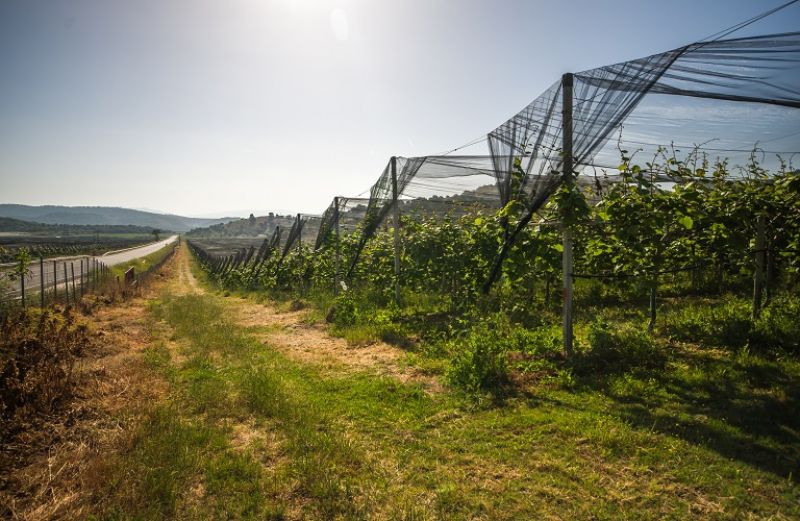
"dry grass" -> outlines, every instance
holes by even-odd
[[[429,393],[443,392],[443,386],[437,378],[407,363],[408,352],[383,342],[374,342],[368,345],[352,345],[344,339],[331,336],[323,324],[309,324],[306,319],[307,311],[282,311],[278,307],[230,297],[228,301],[233,311],[233,317],[238,325],[246,328],[257,338],[297,361],[322,367],[329,373],[342,374],[365,371],[395,379],[402,383],[419,384]]]
[[[58,331],[64,330],[60,337],[70,345],[71,360],[60,358],[57,365],[51,361],[49,369],[39,373],[52,388],[44,395],[60,399],[48,399],[48,405],[32,415],[27,413],[24,429],[9,437],[4,435],[0,455],[0,513],[5,518],[28,520],[51,519],[84,519],[97,508],[98,494],[104,485],[107,456],[123,447],[129,431],[143,414],[140,404],[158,400],[166,391],[166,384],[143,366],[140,354],[150,340],[145,308],[145,300],[161,289],[161,277],[139,291],[140,296],[120,303],[88,296],[78,307],[86,315],[77,315],[70,310],[61,312],[64,318],[56,319],[49,315],[48,321],[56,320]],[[167,275],[175,267],[169,262],[163,269]],[[70,378],[59,378],[67,373]],[[4,419],[4,428],[10,425]]]

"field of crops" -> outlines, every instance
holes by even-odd
[[[32,257],[47,257],[82,255],[98,255],[109,251],[128,248],[153,241],[153,236],[148,234],[99,234],[56,236],[47,234],[0,233],[0,263],[13,262],[18,250],[26,248]]]
[[[149,2],[142,13],[130,3],[84,0],[77,2],[0,2],[3,124],[0,169],[6,203],[0,204],[0,519],[357,521],[667,520],[800,521],[800,0],[709,2],[415,2],[317,1]]]
[[[560,308],[564,227],[570,230],[574,244],[572,278],[576,286],[576,308],[581,320],[596,319],[585,325],[579,344],[588,345],[588,326],[602,324],[606,302],[641,314],[640,328],[663,331],[665,342],[676,336],[672,332],[681,316],[668,310],[698,301],[698,313],[720,313],[720,302],[732,306],[728,319],[740,323],[744,335],[735,335],[734,345],[797,351],[797,320],[791,317],[797,300],[800,266],[800,203],[796,197],[800,184],[797,172],[779,172],[769,176],[754,164],[747,178],[732,179],[724,164],[691,166],[675,161],[659,167],[676,182],[669,185],[656,182],[656,166],[646,175],[638,165],[622,163],[622,181],[589,191],[579,186],[563,187],[529,225],[521,221],[525,206],[517,200],[496,213],[478,212],[450,218],[403,216],[399,235],[386,225],[362,248],[358,233],[330,235],[316,252],[310,245],[269,247],[268,240],[219,243],[192,242],[210,271],[222,284],[232,288],[259,289],[278,295],[316,300],[328,306],[334,299],[335,280],[345,280],[349,290],[336,297],[336,310],[347,325],[394,329],[412,336],[435,334],[425,316],[449,316],[446,326],[453,333],[452,323],[465,317],[482,323],[491,315],[510,326],[557,327],[558,319],[542,320]],[[498,284],[491,285],[503,236],[518,230],[516,241],[499,266]],[[761,306],[782,317],[778,323],[759,324]],[[687,340],[701,341],[701,328],[677,334]],[[399,241],[399,276],[395,274],[395,240]],[[400,286],[399,302],[394,291]]]
[[[359,233],[331,235],[321,249],[264,243],[249,255],[211,256],[201,243],[190,243],[214,288],[243,297],[272,298],[289,310],[309,308],[304,322],[328,322],[329,332],[345,339],[351,350],[342,356],[360,359],[359,348],[377,358],[387,344],[406,353],[403,363],[411,374],[445,383],[447,398],[427,400],[384,379],[387,388],[366,376],[330,377],[323,368],[310,375],[285,361],[269,361],[283,370],[246,373],[244,388],[255,411],[287,423],[288,436],[312,436],[298,432],[293,410],[272,402],[300,387],[298,411],[335,410],[314,420],[334,424],[341,415],[348,436],[367,437],[370,451],[397,456],[391,447],[403,447],[399,479],[406,488],[423,487],[415,476],[432,474],[434,483],[448,482],[448,492],[436,489],[436,506],[456,518],[468,518],[478,510],[490,517],[571,511],[578,517],[615,518],[632,511],[647,517],[791,517],[797,513],[795,471],[800,461],[800,422],[792,411],[800,406],[800,290],[800,266],[796,253],[800,240],[800,173],[752,170],[747,177],[733,180],[723,165],[690,167],[680,162],[663,166],[677,180],[673,186],[656,183],[636,165],[623,164],[621,182],[599,187],[592,193],[564,186],[531,224],[520,226],[521,202],[494,213],[482,212],[451,217],[403,215],[398,236],[389,222],[382,225],[357,256]],[[309,479],[329,470],[343,491],[314,501],[343,515],[366,487],[371,470],[339,461],[352,452],[330,450]],[[574,242],[574,341],[569,351],[562,340],[563,228],[570,228]],[[483,292],[506,229],[521,229],[495,284]],[[692,489],[705,498],[684,500],[670,494],[646,492],[655,480],[659,489]],[[403,492],[379,487],[391,508],[402,510]],[[309,333],[296,324],[290,342],[301,345]],[[490,485],[484,471],[464,467],[477,460],[498,480]],[[189,302],[174,302],[174,320],[181,321]],[[400,244],[399,278],[394,265],[395,240]],[[504,491],[501,500],[485,493],[494,486]],[[465,470],[483,481],[458,480]],[[431,454],[452,463],[431,465]],[[629,470],[640,477],[622,485]],[[320,369],[333,364],[321,354]],[[326,344],[309,343],[309,354]],[[753,497],[773,497],[771,506]],[[712,501],[708,510],[697,501]]]
[[[217,257],[224,257],[234,255],[243,251],[248,251],[251,247],[259,248],[264,241],[264,238],[248,238],[231,238],[209,239],[195,239],[191,241],[200,247],[211,255]]]

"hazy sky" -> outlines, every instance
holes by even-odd
[[[391,154],[412,156],[442,152],[484,135],[536,97],[560,75],[667,50],[697,40],[780,3],[772,0],[501,1],[445,0],[0,0],[0,201],[29,204],[114,205],[192,215],[239,211],[322,212],[334,195],[355,195],[370,187]],[[798,30],[800,11],[796,5],[758,24],[756,33]]]

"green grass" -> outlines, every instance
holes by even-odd
[[[151,411],[119,466],[127,482],[117,477],[111,518],[157,519],[166,517],[234,519],[296,517],[314,519],[690,519],[795,518],[800,516],[800,490],[796,482],[800,453],[800,364],[794,357],[679,343],[641,333],[642,314],[611,310],[614,328],[601,320],[579,324],[579,353],[574,361],[559,360],[555,326],[527,329],[494,320],[479,334],[467,329],[445,341],[420,343],[406,360],[427,374],[445,375],[452,368],[453,353],[471,342],[479,359],[481,343],[502,342],[500,352],[513,353],[506,369],[513,382],[492,400],[476,400],[454,388],[430,395],[421,386],[366,372],[347,373],[293,361],[259,340],[228,317],[241,298],[209,294],[176,297],[167,295],[152,305],[153,320],[172,331],[169,343],[179,356],[172,356],[166,339],[145,351],[145,362],[172,383],[170,402]],[[261,436],[244,447],[235,442],[241,424]]]
[[[167,297],[153,307],[154,316],[172,326],[185,362],[167,361],[162,348],[149,351],[148,360],[175,383],[174,405],[154,411],[136,439],[129,461],[136,470],[138,495],[148,502],[143,518],[169,517],[183,513],[195,518],[277,516],[296,508],[311,518],[465,519],[576,518],[738,518],[798,515],[798,490],[791,475],[800,460],[797,441],[797,364],[720,351],[708,352],[685,351],[671,358],[661,373],[629,372],[602,377],[546,378],[525,392],[507,397],[502,405],[477,406],[457,393],[426,394],[421,387],[366,373],[345,376],[329,374],[324,368],[294,363],[226,319],[226,300],[216,296]],[[232,424],[248,422],[281,438],[278,445],[242,450],[231,449]],[[200,483],[205,495],[200,502],[190,494]],[[121,503],[119,512],[133,516]]]

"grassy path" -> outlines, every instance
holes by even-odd
[[[97,344],[81,365],[83,390],[46,453],[14,477],[28,499],[9,508],[17,519],[736,519],[799,519],[800,491],[796,483],[800,434],[796,412],[800,369],[796,362],[740,357],[731,360],[716,352],[679,356],[659,375],[607,377],[590,386],[543,379],[497,406],[474,407],[413,363],[404,350],[381,344],[354,349],[310,321],[304,311],[281,311],[250,296],[229,296],[211,288],[182,246],[144,297],[95,311],[88,320]]]
[[[149,305],[151,341],[142,357],[170,388],[165,398],[155,403],[114,464],[105,513],[113,518],[434,519],[483,519],[756,518],[789,519],[800,514],[798,487],[765,461],[733,457],[657,424],[671,421],[669,403],[650,412],[651,426],[633,420],[606,394],[593,389],[566,391],[556,385],[543,385],[533,394],[516,397],[501,407],[473,410],[446,389],[404,367],[395,352],[367,356],[369,348],[348,351],[319,328],[303,326],[302,313],[277,313],[274,309],[240,297],[227,297],[205,290],[184,249],[166,293]],[[766,460],[784,447],[768,445],[775,440],[762,440]],[[732,441],[748,434],[726,425]],[[312,342],[320,341],[322,354],[308,354]],[[697,414],[696,422],[714,423],[715,419]]]

